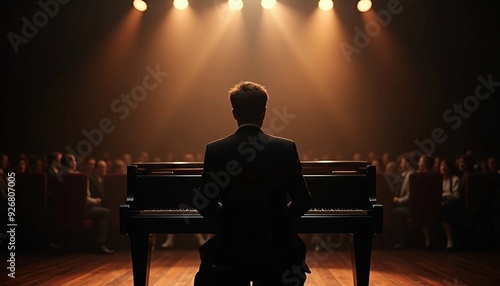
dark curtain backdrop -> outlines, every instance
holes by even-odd
[[[262,10],[258,1],[245,1],[245,8],[239,12],[228,11],[223,1],[191,0],[188,11],[176,11],[169,1],[150,0],[148,10],[142,13],[134,10],[132,1],[88,0],[66,1],[42,0],[37,1],[1,1],[2,50],[0,151],[12,154],[22,153],[42,155],[54,150],[79,149],[98,157],[107,151],[116,157],[127,151],[135,156],[144,150],[164,159],[169,153],[179,160],[184,153],[203,153],[205,144],[233,132],[236,126],[231,114],[226,90],[241,80],[256,81],[266,86],[270,94],[265,128],[276,135],[295,139],[301,153],[312,153],[315,158],[351,159],[353,152],[389,152],[394,155],[413,150],[429,151],[437,155],[455,156],[471,149],[482,156],[500,152],[500,82],[500,49],[500,25],[497,1],[374,0],[371,12],[364,14],[357,12],[355,0],[336,0],[333,12],[318,12],[316,0],[280,0],[273,11]],[[487,99],[476,99],[476,86],[483,84],[479,77],[492,81]],[[347,58],[345,53],[346,45],[359,49]],[[390,5],[396,5],[400,12],[387,15]],[[27,21],[37,29],[30,30]],[[359,31],[373,35],[360,36]]]

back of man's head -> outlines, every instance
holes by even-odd
[[[229,99],[230,99],[234,114],[239,123],[255,123],[260,124],[263,118],[263,112],[265,112],[268,95],[265,87],[259,84],[247,81],[239,83],[229,90]]]
[[[420,158],[423,158],[423,168],[427,171],[431,171],[433,168],[434,162],[434,158],[432,156],[428,155],[424,155]]]

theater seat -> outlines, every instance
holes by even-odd
[[[78,247],[82,247],[84,242],[83,238],[86,230],[90,229],[93,225],[93,220],[86,219],[88,179],[87,174],[81,173],[68,173],[60,176],[60,180],[56,177],[50,178],[49,183],[51,191],[51,215],[53,236],[56,244],[64,246],[70,245]]]
[[[17,201],[16,206],[18,219],[21,224],[39,230],[46,229],[47,195],[47,179],[45,173],[24,173],[16,175],[16,195]]]
[[[16,219],[18,223],[19,232],[17,236],[18,243],[18,247],[29,250],[44,249],[47,245],[48,234],[47,223],[47,178],[45,173],[23,173],[21,174],[16,174]]]
[[[434,172],[415,172],[410,175],[409,180],[411,215],[411,226],[416,227],[430,227],[439,222],[438,215],[441,206],[442,194],[442,175]]]
[[[129,247],[129,242],[127,237],[120,234],[119,206],[126,203],[127,189],[127,174],[109,174],[104,176],[103,181],[103,190],[106,196],[106,200],[104,202],[104,207],[109,208],[111,212],[110,217],[110,223],[108,237],[109,242],[113,245],[115,249],[124,249]]]
[[[472,173],[463,178],[464,182],[463,183],[464,188],[463,191],[463,197],[465,216],[468,223],[472,224],[483,216],[484,213],[493,207],[499,192],[500,175],[492,173]]]
[[[386,174],[377,172],[376,177],[376,186],[377,202],[383,205],[383,229],[382,233],[384,246],[389,246],[389,234],[391,233],[391,229],[393,210],[393,196],[394,196],[389,184],[391,178],[386,178],[391,175],[389,173],[386,177]]]

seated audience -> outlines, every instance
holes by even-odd
[[[97,252],[103,254],[112,254],[115,252],[106,246],[108,228],[110,217],[110,210],[101,206],[103,201],[102,194],[99,194],[95,189],[93,194],[89,187],[87,190],[87,210],[86,215],[87,219],[92,219],[95,223],[93,234],[93,244],[92,248]],[[63,160],[63,166],[60,172],[69,173],[77,173],[77,164],[75,156],[72,154],[66,154]],[[99,161],[97,165],[103,166],[101,162],[106,163],[103,161]]]

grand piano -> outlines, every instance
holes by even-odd
[[[215,233],[216,226],[213,222],[203,218],[194,208],[197,191],[201,183],[202,163],[170,162],[172,163],[137,163],[127,167],[127,203],[120,206],[120,232],[129,236],[131,247],[134,285],[148,285],[150,258],[152,247],[152,234],[183,233]],[[296,222],[296,228],[299,233],[320,233],[324,234],[339,233],[351,234],[351,246],[353,277],[353,285],[369,285],[372,240],[374,235],[382,232],[382,206],[376,202],[375,166],[362,161],[311,161],[302,163],[303,173],[313,199],[312,208]]]

